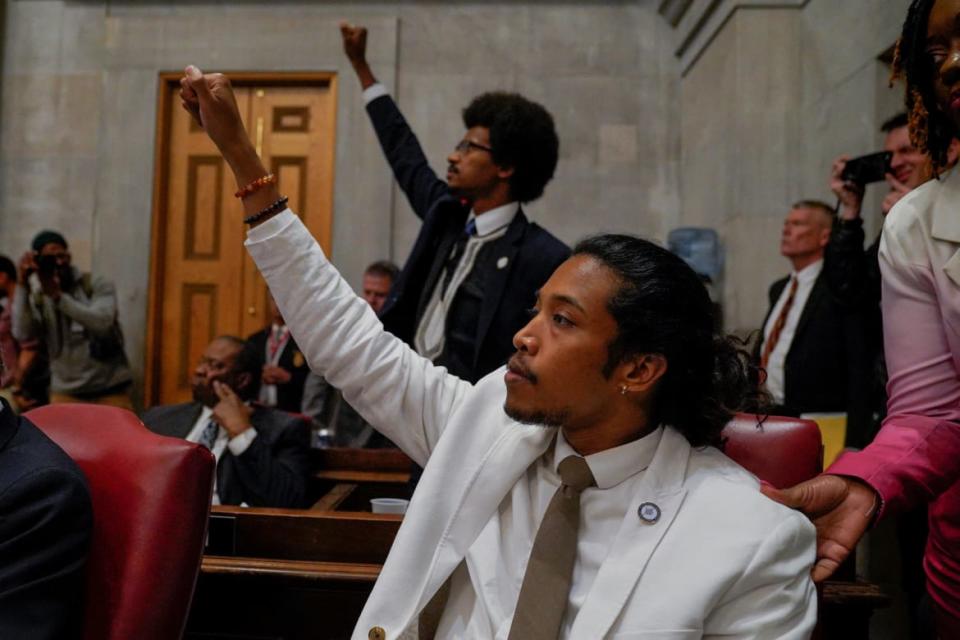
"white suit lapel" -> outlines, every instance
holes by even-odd
[[[648,562],[679,511],[686,492],[683,483],[691,447],[683,436],[670,427],[666,427],[654,457],[640,482],[609,553],[603,563],[584,603],[577,615],[570,636],[571,640],[592,640],[604,637],[619,615]],[[652,503],[659,509],[660,515],[656,522],[650,523],[640,517],[639,510],[644,503]]]
[[[513,423],[506,425],[506,429],[486,451],[472,470],[465,470],[465,457],[476,451],[457,437],[442,438],[426,469],[383,569],[358,623],[358,632],[376,624],[388,630],[388,635],[413,626],[420,612],[455,569],[490,518],[521,475],[553,442],[556,430]],[[369,605],[375,603],[390,603],[376,611]]]
[[[960,196],[960,176],[956,170],[951,170],[944,178],[933,205],[931,227],[931,234],[933,238],[960,245],[960,217],[951,203],[955,203]],[[960,286],[960,249],[942,266],[943,270],[953,283]]]
[[[517,424],[491,448],[467,486],[456,512],[452,515],[438,544],[424,592],[421,596],[420,609],[424,606],[455,569],[508,493],[533,462],[543,454],[555,439],[556,430],[533,426],[522,426]]]

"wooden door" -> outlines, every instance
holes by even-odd
[[[179,105],[175,75],[162,76],[154,215],[145,404],[149,406],[190,400],[190,375],[204,347],[217,335],[229,334],[244,337],[262,328],[267,321],[266,286],[243,247],[242,207],[233,194],[237,187],[230,172],[212,143]],[[290,77],[249,74],[233,77],[238,102],[246,127],[268,170],[277,175],[280,192],[290,198],[290,204],[328,253],[331,249],[335,108],[335,78],[329,74]]]

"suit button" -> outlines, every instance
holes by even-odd
[[[368,635],[368,640],[386,640],[386,635],[385,631],[382,627],[376,626],[369,630]]]

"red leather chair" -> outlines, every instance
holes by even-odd
[[[823,451],[820,429],[814,421],[795,418],[737,413],[724,429],[722,436],[725,440],[724,453],[759,478],[777,488],[787,488],[818,475],[822,471]]]
[[[166,640],[182,637],[202,557],[216,462],[210,451],[199,445],[150,433],[132,412],[114,407],[73,404],[43,406],[24,414],[71,456],[87,477],[90,486],[94,516],[94,528],[87,570],[84,635],[87,640]]]
[[[737,413],[721,433],[725,441],[724,453],[759,478],[779,489],[787,488],[816,476],[822,471],[823,463],[822,437],[818,426],[814,421],[796,418]],[[818,623],[812,635],[813,640],[818,640],[823,637],[822,621],[824,609],[821,588],[818,586]]]

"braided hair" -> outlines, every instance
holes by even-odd
[[[930,156],[934,174],[939,175],[948,165],[947,153],[955,133],[954,125],[939,107],[933,87],[935,70],[926,52],[928,20],[935,0],[914,0],[909,7],[900,38],[895,47],[891,82],[903,78],[906,85],[905,100],[911,140],[916,148]]]

